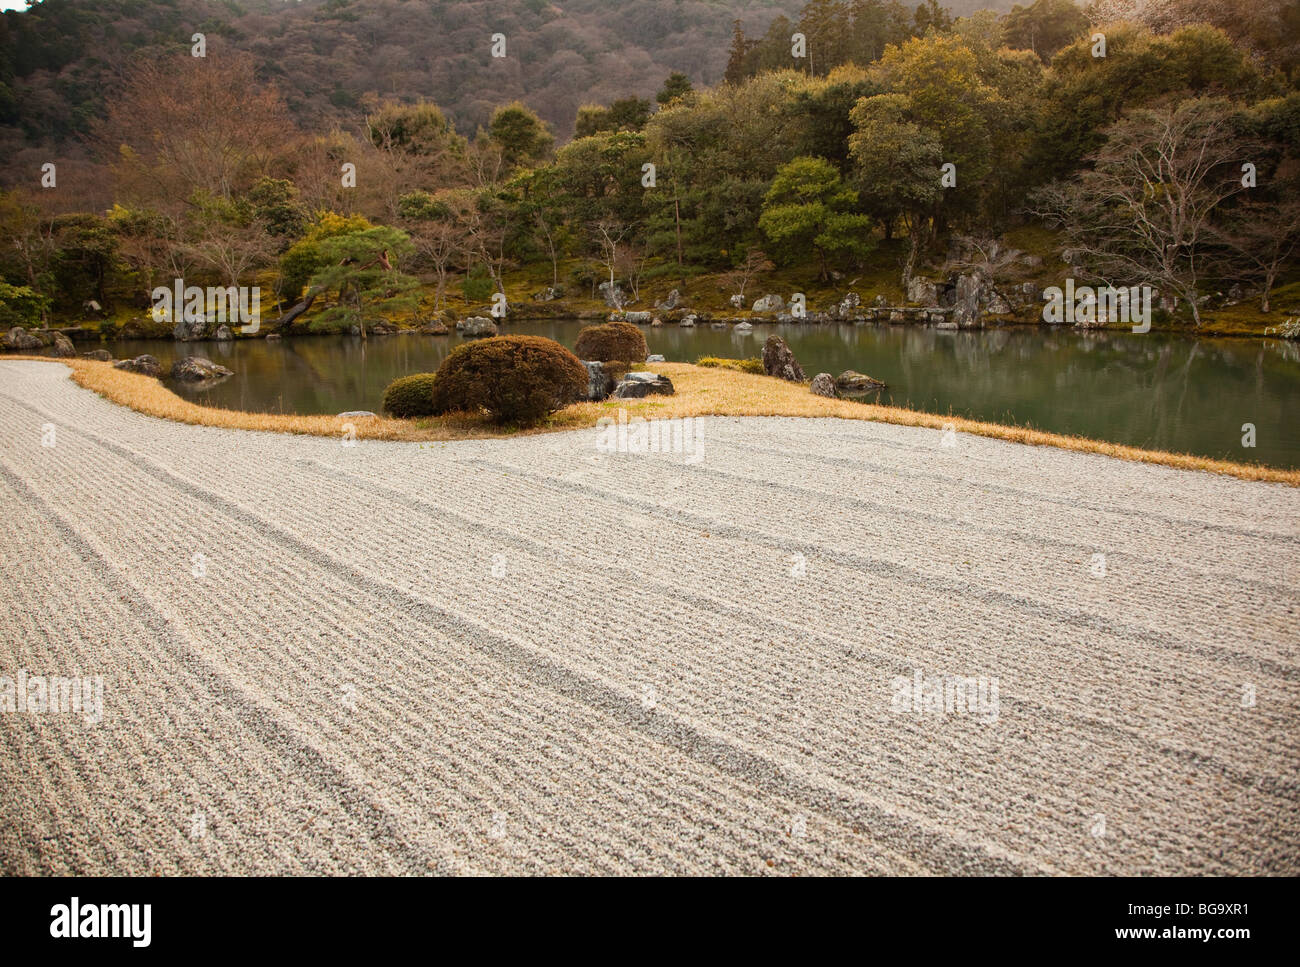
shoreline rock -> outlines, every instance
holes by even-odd
[[[233,375],[233,371],[213,362],[205,357],[195,356],[188,356],[174,362],[170,371],[171,378],[187,382],[200,382],[219,379]]]
[[[765,374],[789,381],[802,383],[805,379],[804,373],[795,356],[783,339],[773,333],[765,342],[762,355]]]
[[[675,389],[669,378],[659,374],[639,371],[626,374],[618,383],[610,397],[614,399],[629,399],[642,398],[652,395],[675,395]]]
[[[161,373],[161,366],[157,358],[149,354],[143,354],[133,358],[119,360],[113,364],[115,368],[152,377],[159,377]]]

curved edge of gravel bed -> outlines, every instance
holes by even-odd
[[[339,436],[350,422],[356,438],[398,441],[440,441],[490,438],[591,428],[600,419],[624,410],[631,416],[662,419],[707,416],[836,417],[940,430],[951,427],[954,431],[1035,446],[1047,446],[1184,470],[1204,471],[1251,481],[1273,482],[1300,487],[1300,471],[1145,449],[1086,438],[891,407],[824,398],[811,394],[806,386],[723,368],[706,368],[687,363],[656,363],[655,368],[671,378],[678,392],[675,396],[573,404],[538,426],[522,430],[499,427],[484,419],[464,413],[414,421],[382,417],[345,420],[335,416],[254,413],[207,407],[182,399],[154,378],[116,369],[109,363],[78,358],[62,359],[12,354],[0,358],[65,364],[73,381],[108,400],[146,415],[188,424],[275,433]]]

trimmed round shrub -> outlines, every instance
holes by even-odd
[[[574,351],[580,360],[608,362],[617,361],[633,363],[644,362],[648,353],[646,341],[642,332],[636,325],[622,321],[585,327],[579,332]]]
[[[433,415],[435,411],[433,393],[436,376],[430,373],[420,373],[403,377],[394,381],[386,388],[383,399],[383,408],[386,413],[397,418],[407,419]]]
[[[477,340],[459,345],[445,358],[436,375],[433,397],[436,412],[487,410],[496,422],[526,424],[536,422],[548,414],[585,396],[588,384],[587,370],[575,355],[553,340],[538,336],[510,335]]]

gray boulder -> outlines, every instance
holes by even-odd
[[[223,325],[216,330],[215,339],[219,341],[231,341],[233,338],[233,333],[229,326]]]
[[[856,292],[849,292],[840,302],[837,307],[837,314],[840,319],[847,319],[853,317],[857,312],[861,304],[861,300]]]
[[[831,398],[835,398],[837,394],[834,380],[829,373],[820,373],[813,377],[810,388],[811,392],[815,395]]]
[[[173,379],[191,382],[210,380],[233,375],[232,371],[204,357],[189,356],[178,360],[173,363],[170,374]]]
[[[937,284],[931,280],[920,276],[914,276],[909,280],[907,288],[907,302],[929,306],[937,304],[939,293]]]
[[[52,342],[49,355],[59,358],[66,358],[75,357],[77,353],[72,342],[67,336],[60,332],[53,333]]]
[[[661,311],[670,311],[678,307],[680,303],[680,292],[675,288],[670,291],[666,298],[655,307]]]
[[[378,418],[377,414],[371,411],[365,411],[360,410],[356,411],[347,411],[337,414],[338,418],[354,419],[367,418]]]
[[[885,384],[881,381],[852,370],[846,370],[835,379],[835,387],[841,393],[847,395],[857,395],[876,391],[884,388]]]
[[[173,338],[178,341],[195,341],[203,339],[207,330],[207,322],[205,318],[191,322],[186,322],[183,317],[176,320],[173,329]]]
[[[804,382],[805,375],[795,356],[783,339],[774,334],[769,336],[763,348],[762,357],[765,373],[768,375],[794,382]]]
[[[733,308],[739,309],[743,308],[745,301],[743,295],[735,294],[730,297],[730,303]]]
[[[747,332],[752,331],[753,327],[748,321],[743,321],[743,320],[734,325],[734,331],[743,332]]]
[[[674,395],[675,390],[668,377],[648,372],[630,372],[618,384],[611,395],[614,399],[627,399],[642,398],[652,395]]]
[[[627,301],[627,296],[616,283],[603,282],[598,286],[598,290],[601,294],[607,306],[614,309],[622,309]]]
[[[494,336],[498,334],[498,328],[495,322],[487,317],[478,316],[469,318],[457,323],[457,327],[466,338],[474,338]]]
[[[983,324],[981,304],[987,301],[988,291],[988,283],[980,271],[960,275],[957,280],[954,295],[955,300],[952,320],[961,328],[981,328]]]
[[[597,361],[581,361],[588,373],[588,384],[585,399],[592,401],[600,401],[606,399],[614,389],[614,381],[610,375],[604,371],[604,363]]]
[[[784,308],[784,302],[781,296],[774,294],[767,294],[754,302],[752,306],[752,311],[757,312],[777,312]]]
[[[633,311],[619,314],[611,314],[610,321],[624,321],[639,325],[648,325],[652,322],[653,314],[648,311]]]
[[[651,354],[646,357],[646,363],[665,362],[665,357],[661,354]]]
[[[15,326],[6,333],[3,339],[4,348],[8,351],[19,352],[27,352],[44,348],[44,342],[38,337],[21,327]]]
[[[549,286],[531,295],[532,300],[540,302],[547,302],[552,301],[562,296],[564,290],[560,287],[554,286]]]
[[[684,317],[679,323],[679,327],[684,328],[693,328],[696,326],[697,318],[693,313]]]
[[[1031,281],[1023,283],[1012,290],[1011,302],[1014,306],[1022,308],[1038,303],[1041,296],[1041,290],[1037,284]]]
[[[158,377],[161,373],[161,367],[159,361],[153,356],[149,354],[143,354],[133,358],[119,360],[113,364],[115,368],[152,377]]]

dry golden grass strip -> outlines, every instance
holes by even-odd
[[[498,427],[485,418],[462,414],[415,420],[397,420],[383,417],[343,420],[337,417],[254,413],[205,407],[178,397],[156,379],[115,369],[111,364],[92,360],[12,356],[68,364],[75,382],[110,400],[148,415],[190,424],[259,431],[331,436],[339,435],[345,422],[353,422],[358,439],[433,441],[488,438],[591,427],[603,416],[614,416],[621,408],[631,416],[670,418],[717,415],[729,416],[834,417],[938,429],[951,424],[956,431],[1035,446],[1049,446],[1180,469],[1205,471],[1244,479],[1300,486],[1300,472],[1182,454],[1163,452],[1025,428],[815,396],[803,385],[724,368],[706,368],[684,363],[656,363],[654,369],[673,380],[676,396],[575,404],[555,414],[539,426],[523,430]]]

